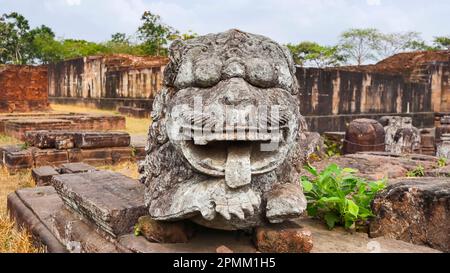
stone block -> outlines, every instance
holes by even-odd
[[[16,151],[8,152],[4,152],[4,164],[8,169],[8,170],[12,171],[20,169],[29,168],[33,167],[33,158],[32,153],[30,149],[25,150]]]
[[[59,169],[62,174],[81,173],[94,171],[98,170],[96,168],[92,166],[85,163],[79,162],[75,163],[70,163],[62,164]]]
[[[34,148],[33,151],[33,158],[35,167],[51,165],[52,166],[58,166],[65,163],[69,163],[67,151],[63,150],[49,149],[40,149]]]
[[[75,162],[81,162],[83,161],[83,157],[81,149],[69,149],[68,151],[67,149],[68,155],[68,161],[72,163]]]
[[[88,164],[99,166],[100,165],[109,165],[113,163],[112,158],[111,149],[109,148],[100,148],[96,149],[81,149],[81,155],[82,161]]]
[[[133,159],[133,148],[131,147],[113,147],[115,148],[111,148],[111,153],[112,163],[115,164],[123,162],[130,161]]]
[[[134,107],[122,106],[118,108],[118,112],[123,115],[124,115],[137,118],[149,118],[150,116],[150,110],[148,109]]]
[[[30,131],[25,133],[27,143],[35,147],[44,149],[46,148],[69,149],[74,147],[74,132],[66,131],[55,131],[42,130],[38,131]]]
[[[144,186],[137,181],[123,175],[109,171],[98,171],[96,172],[74,174],[64,174],[59,176],[55,176],[52,180],[52,184],[66,205],[89,220],[102,230],[114,237],[131,232],[139,217],[146,215],[148,212],[144,204]]]
[[[128,147],[130,144],[130,134],[123,132],[77,132],[75,135],[75,145],[77,148],[88,149],[96,148],[115,147]]]
[[[291,222],[285,222],[287,223],[265,226],[256,228],[255,233],[255,245],[258,250],[265,253],[309,253],[313,247],[313,240],[311,231],[296,224]]]
[[[416,244],[423,244],[450,253],[450,178],[416,178],[414,179],[399,179],[376,197],[372,205],[372,209],[376,217],[371,221],[370,228],[370,236],[375,238],[383,236],[389,238],[400,240]]]
[[[22,147],[19,145],[8,145],[4,146],[0,146],[0,166],[3,166],[5,163],[5,157],[6,153],[11,152],[17,152],[22,150]]]
[[[164,222],[152,220],[150,216],[141,216],[136,225],[135,229],[148,240],[151,242],[166,243],[187,243],[189,239],[193,237],[194,233],[193,225],[190,223],[185,221],[171,222]]]
[[[32,171],[32,177],[35,182],[37,186],[49,186],[51,181],[52,177],[59,174],[55,167],[48,166],[41,166],[43,167],[34,168]]]

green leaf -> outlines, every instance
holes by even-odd
[[[312,166],[308,163],[307,163],[304,168],[313,175],[316,176],[318,176],[319,175],[316,168]]]
[[[329,229],[333,229],[335,227],[336,223],[338,223],[340,219],[339,218],[336,214],[332,212],[329,212],[324,215],[324,218]]]
[[[302,180],[302,184],[304,192],[306,193],[311,192],[311,191],[313,188],[313,184],[310,182],[306,180]]]
[[[351,200],[347,199],[347,209],[350,214],[355,217],[357,217],[359,212],[359,207]]]

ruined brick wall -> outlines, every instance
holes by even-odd
[[[119,54],[121,55],[101,56],[94,56],[75,59],[49,65],[49,94],[52,101],[63,103],[73,103],[94,104],[97,108],[115,109],[119,106],[128,106],[146,108],[150,107],[153,96],[160,89],[162,82],[162,73],[167,62],[167,58],[157,57],[141,57]]]
[[[48,92],[47,69],[45,66],[28,66],[0,65],[0,112],[4,113],[17,112],[44,111],[48,109]]]
[[[431,96],[431,89],[429,84],[407,82],[401,75],[397,75],[344,71],[333,69],[297,68],[297,76],[300,86],[299,99],[301,112],[306,118],[311,130],[320,132],[329,131],[345,131],[346,126],[352,119],[365,117],[377,119],[383,115],[398,114],[413,115],[416,126],[425,127],[433,123]]]
[[[413,118],[414,125],[418,127],[433,127],[434,112],[450,112],[450,90],[449,86],[450,56],[450,51],[439,51],[435,52],[418,52],[397,54],[375,65],[319,69],[297,67],[297,76],[300,86],[299,99],[301,112],[306,118],[311,130],[320,132],[329,131],[345,131],[347,124],[357,118],[370,118],[377,119],[385,115],[394,115],[409,116]]]

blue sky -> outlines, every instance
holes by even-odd
[[[162,1],[150,0],[0,0],[0,13],[15,11],[27,16],[32,26],[44,24],[50,26],[56,33],[58,37],[85,39],[95,41],[105,41],[115,32],[134,33],[139,25],[139,18],[146,9],[161,15],[164,22],[183,32],[191,30],[200,34],[223,31],[232,28],[238,28],[243,30],[268,36],[282,43],[310,40],[325,44],[334,44],[342,30],[354,27],[375,27],[385,32],[392,32],[413,30],[420,32],[426,40],[431,40],[434,35],[450,35],[450,1],[446,0],[282,0],[173,0]]]

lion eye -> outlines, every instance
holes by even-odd
[[[266,88],[272,87],[276,85],[276,81],[274,69],[272,65],[267,61],[263,59],[258,58],[255,58],[247,60],[246,65],[246,73],[247,81],[256,86]]]
[[[194,65],[194,74],[195,84],[200,87],[209,87],[213,86],[219,82],[221,78],[222,62],[217,58],[207,58],[209,59],[198,60]]]

